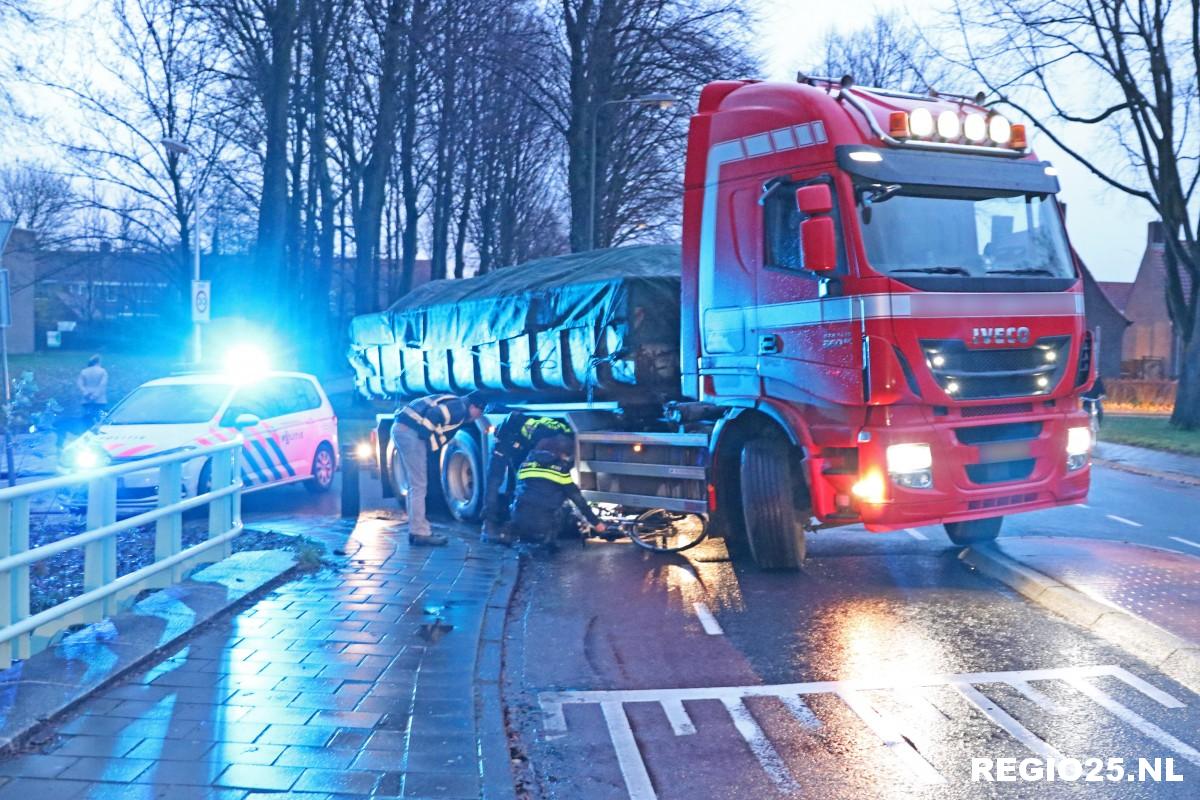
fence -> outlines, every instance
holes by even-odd
[[[1121,378],[1105,381],[1106,400],[1105,405],[1107,409],[1117,411],[1126,410],[1133,411],[1169,413],[1174,408],[1177,382],[1167,380],[1146,380]]]
[[[30,483],[0,490],[0,670],[9,667],[13,658],[25,659],[49,646],[57,634],[71,626],[95,622],[111,615],[146,588],[160,588],[179,581],[193,567],[229,556],[232,539],[241,532],[241,436],[230,441]],[[29,549],[31,496],[83,485],[87,485],[87,531]],[[83,594],[30,616],[30,565],[64,551],[84,548]],[[122,475],[153,469],[158,471],[157,508],[117,521],[117,488]],[[155,563],[117,577],[117,535],[149,523],[155,523]],[[206,492],[183,500],[182,465],[196,459],[208,459],[210,484]],[[183,513],[208,505],[208,539],[183,550]]]

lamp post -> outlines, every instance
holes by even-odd
[[[589,249],[596,249],[596,210],[598,190],[597,183],[597,136],[598,120],[601,109],[608,105],[629,105],[656,106],[662,110],[667,110],[679,102],[679,98],[664,92],[653,92],[639,97],[608,100],[600,103],[593,110],[590,141],[591,169],[590,184],[588,236]]]
[[[192,183],[192,197],[194,209],[194,231],[195,245],[193,249],[193,281],[200,281],[200,218],[201,214],[199,192],[199,182],[198,177],[194,175]],[[193,148],[183,141],[165,137],[159,140],[168,153],[195,159],[196,154]],[[199,322],[193,319],[192,344],[194,363],[199,364],[202,358],[202,350],[201,327]]]

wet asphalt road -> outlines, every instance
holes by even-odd
[[[879,535],[844,528],[813,536],[806,568],[798,574],[768,573],[729,559],[722,542],[708,542],[679,556],[653,556],[624,543],[592,542],[527,562],[510,615],[506,649],[506,697],[534,796],[553,798],[751,798],[1200,797],[1200,698],[1132,656],[1036,607],[1002,586],[968,570],[939,529]],[[1067,535],[1125,539],[1187,552],[1193,548],[1169,537],[1200,541],[1195,522],[1200,496],[1196,489],[1098,468],[1088,505],[1009,518],[1005,531],[1011,535]],[[1182,782],[973,782],[972,758],[1047,756],[1121,758],[1136,772],[1138,758],[1171,758]]]

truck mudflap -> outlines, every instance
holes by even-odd
[[[1089,426],[1084,412],[979,421],[958,419],[928,424],[863,430],[857,448],[830,448],[812,457],[814,514],[826,525],[860,522],[873,531],[985,518],[1081,502],[1086,498],[1090,479],[1090,454],[1068,464],[1068,429]],[[928,457],[928,469],[902,475],[889,471],[889,446],[914,444],[921,459]]]

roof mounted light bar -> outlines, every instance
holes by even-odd
[[[900,138],[883,129],[872,113],[850,91],[852,87],[874,94],[920,100],[927,98],[912,93],[891,91],[869,87],[855,87],[852,76],[846,75],[838,79],[826,77],[807,76],[800,72],[798,81],[811,85],[824,84],[828,87],[839,89],[837,99],[846,102],[862,115],[874,135],[892,147],[934,151],[964,153],[1012,158],[1019,158],[1025,155],[1023,125],[1012,128],[1012,138],[1015,145],[1018,131],[1021,137],[1021,144],[1014,147],[1004,142],[1002,147],[920,139]],[[965,96],[931,92],[931,99],[947,98],[979,104],[982,99],[980,92],[974,99]],[[935,130],[945,138],[955,138],[944,134],[950,131],[941,129],[948,126],[949,119]],[[955,137],[962,129],[962,125],[955,115]]]

